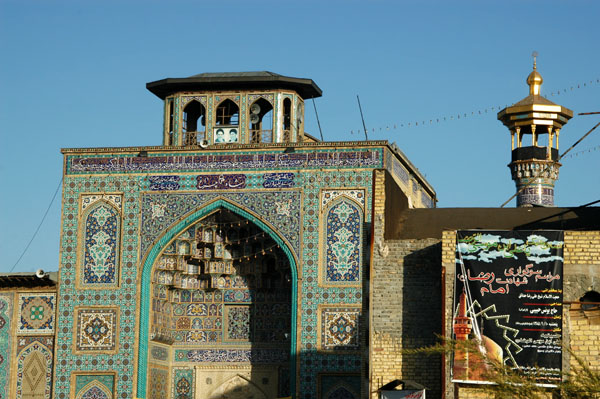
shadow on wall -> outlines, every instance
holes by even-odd
[[[439,242],[421,249],[417,249],[404,257],[403,272],[402,301],[403,305],[402,326],[402,343],[404,349],[416,349],[433,345],[438,342],[437,336],[442,335],[443,322],[442,318],[441,249],[441,244]],[[441,355],[418,355],[408,354],[403,356],[402,371],[403,379],[413,380],[427,387],[427,395],[433,397],[441,397],[440,389],[442,381],[441,369],[442,365]]]

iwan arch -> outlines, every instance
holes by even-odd
[[[367,393],[367,301],[365,297],[371,251],[374,173],[386,174],[388,186],[398,195],[398,208],[435,206],[435,192],[401,152],[384,141],[323,143],[304,132],[304,101],[322,95],[313,80],[287,77],[268,72],[234,74],[206,74],[149,83],[148,88],[165,102],[162,146],[94,149],[65,149],[63,222],[56,358],[53,394],[56,398],[85,397],[84,387],[120,398],[212,398],[241,396],[314,398],[361,397]]]
[[[279,390],[294,386],[295,382],[289,377],[295,375],[297,346],[296,335],[297,299],[297,254],[293,253],[284,237],[278,234],[268,220],[220,196],[188,215],[168,229],[157,241],[145,261],[142,282],[141,314],[151,314],[154,318],[140,318],[139,343],[151,341],[151,345],[139,345],[138,370],[149,370],[138,375],[138,390],[148,387],[151,394],[154,381],[160,381],[166,372],[175,375],[174,390],[180,394],[193,393],[202,397],[247,397],[250,392],[257,397],[276,397]],[[167,305],[166,320],[154,306]],[[240,363],[234,368],[226,366],[232,357]],[[188,269],[181,274],[177,270],[184,261]],[[253,381],[274,381],[258,387]],[[169,353],[169,361],[160,356]],[[196,278],[203,272],[204,279]],[[205,364],[198,368],[198,362]]]

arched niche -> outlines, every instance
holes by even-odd
[[[52,353],[47,347],[38,341],[34,341],[21,351],[17,360],[17,398],[27,399],[27,398],[50,397],[52,373]]]
[[[244,218],[250,220],[274,241],[281,248],[289,263],[291,285],[290,350],[289,361],[290,389],[293,393],[295,389],[296,352],[297,348],[296,336],[297,314],[297,261],[294,254],[286,240],[266,221],[258,215],[239,205],[222,198],[220,198],[207,204],[184,217],[170,228],[156,241],[155,245],[151,248],[143,262],[141,281],[140,309],[138,351],[138,362],[137,396],[145,399],[148,370],[148,358],[150,300],[152,294],[151,284],[153,268],[159,256],[171,243],[173,239],[199,220],[204,218],[220,208],[226,209]]]
[[[209,399],[220,399],[224,398],[231,399],[268,399],[265,394],[256,384],[240,375],[236,375],[223,383],[210,393]]]
[[[252,103],[248,109],[249,113],[248,120],[248,124],[250,140],[250,143],[271,143],[274,141],[273,122],[273,105],[267,100],[261,97]]]
[[[182,126],[183,136],[183,145],[189,146],[190,145],[198,145],[205,139],[206,123],[206,110],[205,106],[195,99],[188,102],[183,109],[183,122]]]
[[[226,99],[221,102],[217,105],[215,112],[215,125],[220,126],[237,126],[239,123],[239,106],[235,102],[230,99]]]
[[[113,399],[113,395],[109,389],[98,381],[92,381],[82,388],[77,395],[75,399]]]
[[[82,286],[92,287],[113,286],[118,285],[118,267],[120,252],[121,221],[120,210],[107,201],[98,200],[86,208],[82,215],[80,227],[81,235],[81,261],[79,281]]]
[[[324,209],[323,222],[323,230],[326,243],[323,249],[323,261],[325,266],[320,280],[327,284],[355,284],[360,283],[360,275],[363,258],[363,233],[364,211],[361,205],[353,199],[345,195],[340,195],[328,203]]]

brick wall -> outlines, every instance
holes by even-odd
[[[373,232],[374,246],[372,261],[370,288],[370,351],[369,372],[372,392],[394,379],[412,380],[429,388],[427,395],[434,398],[440,397],[441,377],[441,362],[439,356],[427,356],[404,353],[403,350],[419,348],[436,343],[436,334],[440,334],[442,329],[441,294],[441,248],[439,239],[384,240],[384,200],[383,185],[385,174],[375,175],[375,187],[377,191],[373,214],[375,223]]]

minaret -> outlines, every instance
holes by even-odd
[[[543,79],[537,70],[536,61],[537,53],[534,52],[533,70],[528,76],[526,81],[529,86],[529,95],[515,104],[500,111],[497,116],[502,123],[509,128],[511,135],[512,160],[509,166],[517,191],[521,190],[517,196],[517,207],[546,206],[554,206],[554,185],[558,177],[558,172],[561,165],[558,161],[559,153],[559,132],[573,115],[573,111],[556,104],[541,96],[540,90]],[[542,135],[547,137],[542,140]]]
[[[459,298],[459,305],[457,315],[455,315],[453,322],[453,329],[457,345],[454,352],[453,375],[453,379],[463,380],[467,380],[469,375],[469,354],[465,345],[467,340],[472,330],[472,323],[471,318],[467,316],[467,308],[466,297],[464,289]]]

